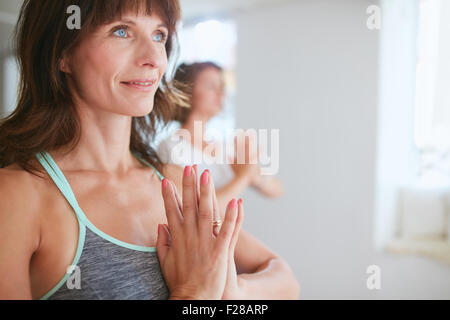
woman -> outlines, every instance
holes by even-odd
[[[282,183],[276,177],[260,175],[259,166],[251,163],[256,163],[256,154],[251,149],[250,137],[235,137],[235,150],[245,151],[248,160],[253,159],[239,165],[236,155],[224,152],[215,156],[208,151],[215,149],[215,145],[223,149],[228,149],[221,141],[210,142],[206,140],[204,128],[210,119],[222,111],[224,96],[224,89],[223,68],[212,62],[204,62],[189,64],[181,64],[177,69],[174,80],[189,99],[189,107],[178,108],[175,120],[181,124],[181,129],[160,143],[158,150],[158,154],[163,161],[181,166],[197,163],[200,169],[208,169],[213,173],[217,196],[220,206],[224,210],[229,199],[240,196],[246,188],[252,187],[264,196],[272,198],[280,197],[283,193]],[[200,126],[199,130],[195,126]]]
[[[196,190],[196,168],[186,167],[184,173],[175,167],[162,164],[144,137],[152,137],[155,121],[168,118],[175,97],[164,79],[168,58],[172,50],[175,27],[180,15],[178,1],[76,0],[25,0],[20,13],[16,37],[21,76],[19,102],[16,111],[0,123],[0,198],[0,299],[194,299],[297,298],[298,285],[287,263],[241,229],[243,214],[243,201],[231,200],[220,229],[213,226],[217,206],[209,173],[202,173],[200,191]],[[80,7],[82,26],[79,31],[66,28],[67,8],[73,5]]]

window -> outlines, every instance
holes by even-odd
[[[440,16],[439,12],[440,6],[440,0],[425,1],[421,0],[419,7],[418,54],[415,107],[415,143],[421,149],[437,146],[439,139],[438,131],[443,129],[442,123],[439,123],[435,117],[437,109],[436,100],[436,87],[439,45],[439,22]]]
[[[416,75],[415,113],[414,128],[414,141],[421,154],[421,175],[433,175],[436,180],[440,174],[442,180],[450,176],[450,91],[448,87],[450,80],[450,62],[448,58],[450,51],[450,21],[450,6],[448,1],[434,0],[419,0],[418,51]]]
[[[234,103],[234,99],[236,88],[235,78],[236,58],[237,32],[236,24],[231,20],[215,20],[211,19],[183,27],[179,32],[180,55],[177,64],[210,61],[217,63],[224,69],[224,73],[227,91],[223,111],[218,115],[209,121],[206,127],[206,133],[209,128],[214,128],[214,132],[221,136],[213,138],[226,138],[227,129],[235,128]],[[178,128],[178,124],[172,123],[167,126],[156,138],[154,144],[157,145],[174,131]]]

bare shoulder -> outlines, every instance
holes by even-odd
[[[45,183],[45,177],[44,179],[30,173],[24,170],[18,165],[12,165],[5,168],[0,168],[0,197],[7,195],[12,196],[15,194],[23,194],[28,191],[32,191],[34,187],[38,186],[40,184]]]
[[[27,190],[31,181],[30,180],[29,173],[22,169],[16,165],[12,165],[5,168],[0,168],[0,200],[10,200],[8,201],[0,201],[0,203],[8,202],[9,203],[13,201],[17,195]]]
[[[24,170],[17,165],[13,165],[8,167],[0,169],[0,222],[11,225],[18,224],[32,228],[39,228],[40,209],[42,201],[41,196],[41,191],[45,189],[45,179],[40,178]]]

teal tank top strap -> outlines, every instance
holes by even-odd
[[[63,174],[48,152],[44,151],[35,155],[41,164],[46,170],[50,176],[62,193],[71,206],[74,210],[77,217],[80,223],[86,225],[85,217],[81,210],[68,182]]]
[[[143,164],[155,170],[156,174],[157,174],[161,181],[164,180],[164,177],[156,168],[141,157],[135,152],[132,151],[132,154]]]
[[[36,157],[41,164],[74,210],[76,215],[79,227],[79,232],[76,252],[72,262],[71,267],[67,269],[65,276],[48,292],[44,296],[39,299],[42,300],[46,300],[55,293],[58,289],[64,285],[75,269],[72,267],[77,265],[80,259],[84,246],[86,235],[86,226],[79,214],[80,209],[76,200],[67,182],[60,173],[59,168],[55,165],[53,160],[47,152],[43,152],[36,154]]]

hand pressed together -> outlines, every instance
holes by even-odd
[[[209,171],[204,171],[198,184],[196,167],[187,166],[184,171],[182,196],[181,200],[173,183],[165,178],[162,183],[162,192],[167,218],[168,226],[159,227],[156,247],[163,275],[170,292],[170,299],[217,300],[236,296],[239,289],[234,258],[234,252],[239,233],[243,220],[243,206],[242,201],[231,200],[227,207],[224,219],[219,231],[213,229],[213,221],[220,217],[213,182]]]

